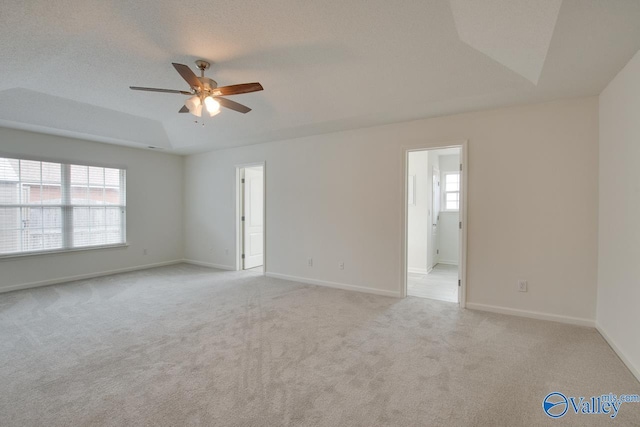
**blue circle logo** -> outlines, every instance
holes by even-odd
[[[549,417],[554,418],[559,418],[565,415],[568,409],[568,400],[564,394],[557,392],[552,392],[546,396],[543,400],[542,405],[544,411]]]

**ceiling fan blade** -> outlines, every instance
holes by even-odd
[[[189,111],[189,109],[185,106],[183,106],[179,111],[179,113],[188,113]]]
[[[183,78],[193,89],[198,88],[202,89],[202,84],[193,71],[189,67],[183,64],[173,63],[172,64],[176,70]]]
[[[222,106],[241,113],[245,114],[252,110],[248,107],[231,100],[220,97],[216,97],[216,99],[220,104]]]
[[[259,91],[264,90],[261,84],[257,82],[249,83],[233,85],[221,87],[216,88],[211,91],[214,96],[225,96],[232,95],[241,94]]]
[[[138,87],[130,86],[130,89],[134,90],[145,91],[155,92],[168,93],[174,93],[179,94],[190,95],[193,93],[186,91],[176,90],[164,89],[156,88]]]

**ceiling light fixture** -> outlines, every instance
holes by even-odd
[[[220,103],[211,96],[207,96],[204,100],[204,102],[206,109],[209,114],[210,118],[216,115],[220,112]]]
[[[259,82],[239,84],[229,86],[219,87],[216,81],[204,75],[205,70],[210,69],[210,63],[203,60],[196,60],[196,66],[201,72],[201,76],[198,77],[189,67],[183,64],[173,63],[175,69],[190,86],[190,91],[131,86],[131,90],[166,93],[173,93],[190,96],[183,107],[179,110],[179,113],[190,113],[197,117],[202,117],[203,107],[208,116],[212,117],[220,113],[220,108],[224,107],[244,114],[250,112],[250,108],[222,96],[226,96],[244,94],[263,90],[262,86]]]
[[[185,105],[188,109],[190,113],[198,117],[202,117],[202,106],[203,108],[202,102],[199,96],[195,95],[191,97],[185,102]]]
[[[220,113],[220,103],[211,96],[204,97],[204,102],[200,95],[195,95],[186,100],[185,105],[190,113],[198,117],[202,117],[203,110],[207,112],[210,118]]]

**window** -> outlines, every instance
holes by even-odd
[[[459,172],[444,172],[444,211],[459,211],[460,183],[460,176]]]
[[[126,210],[125,183],[125,170],[110,168],[0,157],[0,256],[56,251],[123,244],[126,242],[125,224]]]

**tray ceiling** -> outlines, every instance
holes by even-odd
[[[640,3],[636,0],[487,0],[479,3],[460,0],[406,0],[401,3],[376,0],[247,2],[231,1],[169,1],[57,0],[23,2],[1,1],[0,52],[2,59],[0,78],[0,125],[136,147],[155,146],[169,151],[184,154],[495,107],[598,94],[640,47]],[[259,80],[266,90],[231,98],[254,109],[246,115],[227,110],[201,124],[188,114],[177,114],[185,96],[129,91],[130,85],[186,89],[186,85],[170,64],[175,61],[192,66],[199,57],[214,63],[206,75],[225,85]]]

